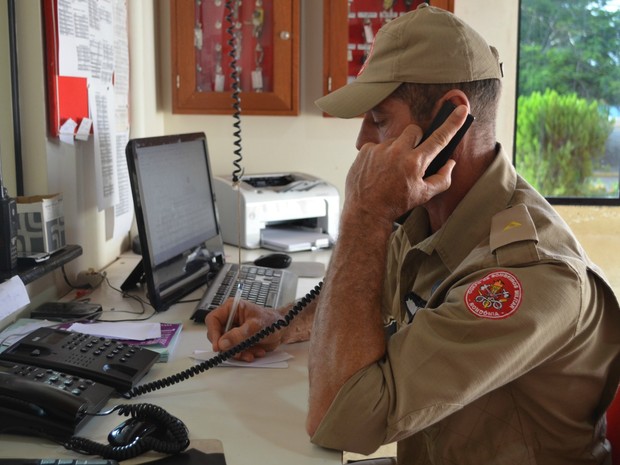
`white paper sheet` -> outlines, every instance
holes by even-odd
[[[276,351],[269,352],[263,357],[257,358],[252,362],[247,362],[231,359],[224,362],[218,366],[254,368],[287,368],[288,364],[287,360],[291,359],[292,355],[280,350],[274,350]],[[193,358],[200,361],[208,360],[218,355],[216,352],[205,350],[194,350],[193,354]]]
[[[142,340],[153,339],[161,337],[161,327],[160,323],[130,322],[118,322],[106,323],[103,322],[99,323],[90,323],[86,324],[80,323],[75,323],[69,327],[69,330],[91,335],[115,339],[138,340]]]
[[[21,308],[30,303],[29,297],[25,285],[19,276],[15,276],[0,284],[0,302],[2,303],[0,306],[0,319],[7,317]]]
[[[116,143],[114,135],[115,122],[114,101],[114,91],[112,86],[94,81],[89,83],[89,106],[94,125],[95,158],[97,193],[97,202],[100,211],[115,205],[119,201],[117,170],[117,160]]]

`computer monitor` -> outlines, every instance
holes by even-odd
[[[146,283],[148,297],[155,310],[162,311],[197,288],[206,284],[211,275],[215,274],[224,262],[223,242],[220,233],[212,184],[206,137],[203,132],[134,139],[127,143],[126,154],[142,257],[141,262],[121,286],[125,292],[142,282]]]

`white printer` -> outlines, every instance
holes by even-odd
[[[328,247],[336,240],[339,220],[339,194],[335,187],[320,179],[307,174],[296,173],[266,174],[243,175],[240,183],[233,185],[232,176],[214,176],[213,185],[223,238],[226,243],[252,249],[260,247],[289,252]]]

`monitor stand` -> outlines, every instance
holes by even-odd
[[[142,258],[129,275],[125,280],[121,286],[121,290],[126,291],[137,288],[140,283],[144,281],[144,270],[143,261]]]

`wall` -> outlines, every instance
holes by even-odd
[[[20,65],[23,113],[21,118],[29,123],[24,132],[25,151],[28,157],[26,168],[26,188],[30,194],[61,190],[65,193],[68,241],[84,246],[84,255],[66,268],[71,274],[88,267],[101,268],[111,262],[128,245],[127,238],[108,239],[105,234],[106,212],[97,211],[92,184],[92,148],[87,145],[79,149],[61,145],[46,137],[42,42],[39,2],[29,0],[17,2],[20,19]],[[301,115],[294,117],[242,116],[243,156],[246,173],[302,171],[317,175],[336,185],[343,196],[346,171],[357,153],[354,146],[360,121],[325,118],[312,104],[322,93],[322,2],[318,0],[301,0]],[[232,117],[224,115],[176,115],[171,113],[171,89],[169,0],[129,0],[131,80],[131,120],[133,137],[196,131],[204,131],[208,137],[212,166],[216,174],[231,173],[233,156]],[[517,38],[517,2],[491,2],[480,0],[456,0],[456,13],[475,27],[499,50],[505,69],[504,90],[498,127],[498,138],[510,153],[512,148]],[[618,215],[615,208],[564,207],[558,209],[576,231],[590,255],[602,265],[616,288],[620,290]],[[57,273],[31,293],[49,293],[64,287]]]

